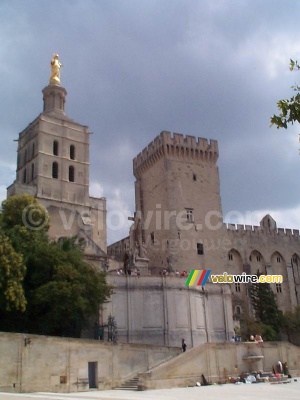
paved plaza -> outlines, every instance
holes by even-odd
[[[300,394],[300,379],[298,378],[296,382],[293,378],[289,384],[272,384],[266,383],[233,385],[235,384],[218,385],[202,387],[180,388],[143,391],[118,391],[114,390],[104,391],[93,391],[77,393],[59,394],[61,393],[38,393],[24,394],[0,393],[0,400],[30,400],[97,400],[95,399],[104,400],[197,400],[201,399],[210,400],[215,400],[219,399],[224,400],[254,400],[265,400],[269,399],[276,400],[281,400],[285,399],[292,400],[299,400]]]

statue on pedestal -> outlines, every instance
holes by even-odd
[[[138,256],[141,257],[142,257],[142,225],[141,220],[142,219],[138,218],[137,219],[135,222],[135,240],[136,238],[135,247],[137,248],[138,252]]]
[[[51,68],[50,83],[51,84],[61,85],[60,84],[60,70],[63,65],[59,60],[59,56],[58,54],[54,54],[50,64]]]
[[[126,252],[125,251],[123,258],[123,270],[125,275],[127,275],[128,270],[130,266],[129,264],[130,260],[130,257],[128,253]]]
[[[142,219],[139,213],[137,211],[134,216],[129,219],[135,222],[130,228],[129,238],[130,242],[130,248],[129,252],[130,256],[130,260],[129,265],[136,268],[137,276],[144,275],[148,275],[148,268],[149,260],[147,257],[147,251],[146,246],[143,240],[143,232]]]
[[[133,259],[133,263],[135,266],[136,258],[139,257],[139,246],[137,242],[135,242],[134,247]]]
[[[142,242],[141,253],[141,257],[145,258],[146,256],[147,258],[147,251],[146,247],[145,242]]]

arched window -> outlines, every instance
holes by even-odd
[[[36,144],[32,143],[32,159],[34,157],[35,153],[35,145]]]
[[[52,177],[56,179],[58,179],[58,164],[57,162],[53,162],[52,167]]]
[[[54,155],[58,156],[58,152],[59,146],[57,141],[55,140],[53,143],[53,155]]]
[[[34,162],[31,166],[31,180],[35,179],[34,178]]]
[[[27,160],[27,150],[25,150],[24,157],[24,166],[26,164]]]
[[[26,183],[27,178],[26,167],[23,172],[23,183]]]
[[[75,147],[74,145],[70,145],[70,159],[75,160]]]
[[[69,166],[69,180],[70,182],[74,182],[75,171],[74,170],[74,166]]]

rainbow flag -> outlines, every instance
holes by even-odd
[[[211,272],[211,270],[191,270],[187,279],[185,283],[185,286],[194,286],[196,283],[196,286],[204,286],[206,283],[208,279]]]

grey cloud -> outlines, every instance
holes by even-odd
[[[294,131],[275,133],[269,126],[269,118],[276,110],[276,100],[291,94],[289,88],[298,77],[287,74],[289,57],[298,57],[294,54],[287,55],[286,66],[277,61],[279,74],[271,78],[267,66],[270,61],[266,56],[266,48],[272,56],[273,37],[295,38],[299,32],[298,16],[300,5],[293,1],[201,1],[195,0],[179,1],[56,1],[50,4],[33,0],[24,1],[3,1],[0,6],[0,32],[2,39],[0,71],[2,75],[2,103],[0,109],[2,132],[1,160],[11,162],[16,158],[16,145],[13,140],[42,110],[42,88],[48,84],[50,59],[53,52],[58,52],[64,65],[62,72],[62,83],[68,92],[66,109],[69,116],[86,125],[94,132],[91,136],[91,180],[100,182],[107,197],[112,198],[116,186],[124,193],[124,202],[133,211],[133,193],[132,158],[164,129],[219,140],[220,156],[221,193],[224,213],[234,208],[241,210],[296,207],[299,203],[300,188],[297,184],[299,164],[297,145],[291,147],[290,154],[280,150],[285,146],[291,146],[291,135],[297,139]],[[2,176],[7,173],[4,166]]]

